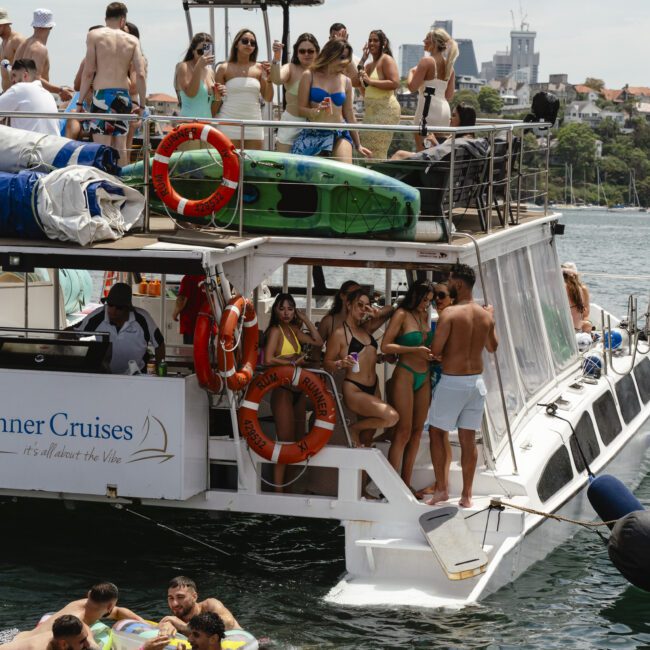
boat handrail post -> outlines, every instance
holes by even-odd
[[[607,335],[605,325],[605,313],[603,308],[601,308],[601,330],[603,338],[604,343]],[[604,348],[603,355],[603,374],[606,375],[608,374],[608,367],[607,350],[608,349]]]
[[[29,274],[27,270],[25,270],[24,275],[24,328],[28,330],[29,322],[29,318],[28,314],[29,302],[28,297],[29,281],[28,276]]]
[[[353,442],[349,432],[341,400],[335,382],[334,377],[324,369],[314,368],[309,368],[309,372],[316,374],[323,375],[327,381],[331,384],[333,394],[336,404],[341,423],[343,427],[349,447],[353,448]]]
[[[166,292],[167,287],[166,282],[166,272],[161,275],[161,282],[160,305],[160,322],[164,333],[166,334],[165,328],[166,326]]]
[[[145,117],[143,123],[143,185],[144,207],[144,220],[143,229],[145,233],[150,233],[150,208],[149,210],[150,198],[149,186],[150,178],[150,149],[151,145],[150,132],[150,124],[156,124],[150,117]]]
[[[313,282],[313,274],[312,276],[313,268],[310,264],[305,268],[307,269],[306,284],[306,306],[305,311],[307,319],[311,322],[312,304]]]
[[[546,216],[548,213],[549,189],[550,177],[549,167],[550,165],[550,143],[551,137],[550,126],[547,130],[546,141],[546,152],[545,175],[545,186],[544,209],[544,215]]]
[[[238,232],[241,239],[243,236],[243,206],[244,202],[243,197],[244,172],[245,162],[245,127],[242,123],[240,127],[240,147],[239,151],[240,163],[239,170],[238,193],[239,228]]]
[[[486,233],[491,233],[491,219],[492,215],[493,193],[494,171],[494,158],[495,136],[495,132],[491,130],[489,139],[490,143],[489,173],[488,194],[486,222]]]
[[[521,188],[524,176],[524,147],[525,141],[526,129],[525,127],[521,129],[521,141],[519,144],[519,168],[517,174],[517,223],[519,223],[519,218],[521,207]],[[535,187],[537,187],[537,169],[534,173],[535,175]],[[535,190],[533,194],[534,199],[537,199]]]
[[[392,304],[392,268],[386,268],[385,273],[385,306],[388,306],[388,304]],[[384,375],[384,391],[386,387],[387,377],[389,372],[389,368],[393,367],[384,359],[383,365]]]
[[[507,131],[507,149],[506,172],[505,186],[504,207],[504,214],[503,227],[506,228],[509,226],[510,215],[511,193],[512,156],[513,148],[513,130],[511,126]],[[519,208],[517,205],[517,219],[519,216]],[[519,173],[519,178],[521,178],[521,167]],[[518,204],[520,197],[518,192]]]
[[[284,262],[282,269],[282,293],[288,293],[289,282],[288,275],[289,271],[288,270],[288,263]]]
[[[54,311],[53,318],[53,325],[55,330],[61,329],[60,312],[60,293],[61,289],[59,271],[57,268],[51,268],[53,284],[53,307]]]
[[[450,161],[449,184],[449,210],[447,232],[448,243],[451,243],[451,234],[453,231],[453,215],[454,195],[455,181],[454,177],[455,171],[455,154],[456,134],[452,132],[451,141]]]
[[[512,434],[504,391],[502,377],[496,351],[493,356],[502,407],[513,467],[513,474],[518,476],[518,469],[512,436]],[[483,301],[485,305],[489,305],[487,289],[478,242],[472,234],[467,232],[452,233],[458,237],[465,237],[471,240],[474,247],[477,260],[477,264],[483,297]],[[489,446],[492,451],[491,440]]]

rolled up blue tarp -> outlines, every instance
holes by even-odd
[[[0,171],[0,235],[28,239],[47,239],[35,216],[32,207],[34,205],[33,198],[38,182],[45,174],[32,171],[22,171],[17,174],[11,174]]]

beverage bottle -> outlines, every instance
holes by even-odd
[[[158,365],[157,373],[159,377],[166,377],[167,375],[167,364],[164,358],[163,358]]]
[[[156,372],[156,365],[154,360],[150,359],[147,363],[146,370],[146,374],[149,376],[155,376]]]

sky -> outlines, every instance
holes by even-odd
[[[346,23],[355,54],[359,55],[370,29],[384,29],[390,40],[397,58],[400,44],[421,42],[433,20],[453,19],[454,37],[473,39],[479,67],[482,61],[491,60],[493,53],[509,46],[513,9],[518,26],[521,20],[520,5],[532,31],[537,31],[536,48],[540,53],[539,81],[547,81],[549,74],[568,73],[570,83],[582,83],[587,76],[603,78],[608,88],[619,88],[628,83],[633,86],[650,86],[650,45],[650,0],[627,0],[618,3],[611,0],[491,0],[453,0],[446,2],[427,0],[326,0],[322,6],[294,8],[291,14],[291,33],[294,37],[305,31],[314,33],[321,44],[327,39],[329,25],[334,22]],[[57,24],[48,41],[51,63],[51,79],[54,83],[71,85],[76,71],[85,51],[85,34],[88,27],[102,22],[107,1],[94,0],[0,0],[9,13],[16,31],[29,35],[33,8],[45,5],[53,11]],[[127,0],[130,20],[140,27],[143,50],[149,62],[148,92],[172,93],[174,65],[181,60],[188,44],[188,34],[181,0]],[[228,27],[232,37],[241,27],[251,27],[263,44],[263,21],[259,10],[230,9]],[[215,10],[216,53],[219,60],[223,58],[224,11]],[[191,12],[195,32],[209,30],[209,11],[198,7]],[[270,7],[271,38],[281,38],[281,9]]]

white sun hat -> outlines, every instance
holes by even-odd
[[[56,24],[53,18],[53,13],[50,9],[44,8],[40,8],[35,10],[34,9],[33,20],[31,26],[35,28],[53,28]]]

